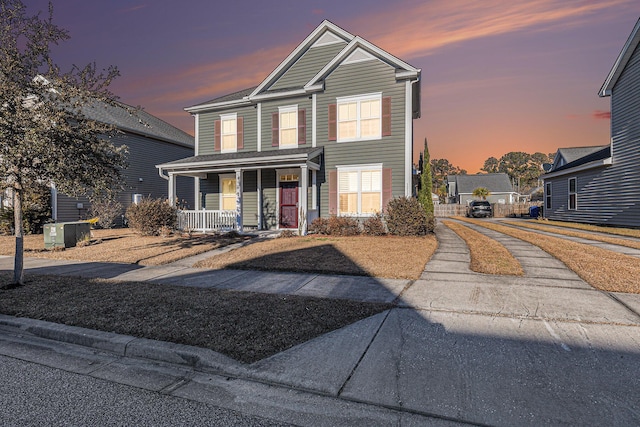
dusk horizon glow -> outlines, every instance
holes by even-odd
[[[73,64],[81,66],[94,61],[100,69],[115,64],[122,73],[111,87],[124,103],[141,107],[193,136],[194,120],[183,108],[259,84],[324,18],[422,70],[422,117],[414,122],[414,160],[422,149],[424,138],[428,139],[431,158],[444,158],[471,173],[478,172],[486,159],[514,151],[551,153],[562,147],[606,145],[610,139],[610,99],[596,95],[640,15],[640,4],[630,0],[577,1],[547,0],[516,1],[490,0],[480,2],[449,0],[379,2],[291,1],[272,3],[247,0],[234,5],[200,0],[182,4],[166,0],[152,2],[119,0],[100,2],[69,0],[54,2],[54,23],[70,32],[71,39],[53,47],[53,59],[65,70]],[[47,10],[47,0],[26,0],[29,14]]]

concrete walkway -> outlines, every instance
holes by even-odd
[[[563,265],[533,245],[480,227],[476,229],[503,243],[522,263],[525,277],[492,276],[470,272],[468,247],[456,234],[441,224],[435,229],[440,246],[418,281],[392,281],[359,277],[307,275],[245,271],[208,271],[179,266],[137,268],[28,259],[29,272],[66,274],[269,292],[282,292],[370,301],[396,301],[398,307],[330,333],[253,364],[242,364],[212,351],[23,319],[0,316],[0,354],[20,357],[24,340],[35,335],[90,347],[95,352],[78,357],[77,366],[64,366],[83,373],[279,420],[311,425],[446,425],[464,423],[487,425],[640,425],[640,374],[640,295],[605,293],[593,289]],[[162,369],[139,365],[138,358],[166,363]],[[0,259],[0,269],[7,269],[8,259]],[[56,365],[58,359],[52,354],[47,363]]]

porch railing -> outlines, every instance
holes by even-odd
[[[178,214],[177,229],[185,231],[199,231],[203,232],[214,231],[225,231],[237,229],[236,216],[236,211],[222,210],[179,210]]]

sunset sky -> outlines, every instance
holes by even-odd
[[[65,71],[72,63],[82,66],[95,61],[101,69],[115,64],[122,74],[111,87],[123,102],[141,107],[193,135],[194,119],[182,108],[258,84],[324,19],[366,39],[422,70],[422,118],[414,122],[415,158],[427,137],[431,158],[444,158],[471,173],[477,172],[487,158],[515,151],[551,153],[562,147],[608,144],[610,98],[599,98],[597,93],[640,15],[640,2],[636,0],[492,0],[474,1],[452,0],[343,1],[287,0],[282,1],[238,0],[231,2],[204,0],[177,1],[173,0],[54,0],[54,22],[69,31],[71,39],[54,48],[54,59]],[[47,0],[25,0],[30,12],[47,9]]]

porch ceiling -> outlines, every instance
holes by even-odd
[[[193,174],[241,169],[289,168],[306,165],[313,169],[319,166],[321,160],[317,159],[323,152],[323,147],[306,147],[302,148],[262,151],[242,152],[195,156],[162,164],[156,166],[160,172],[189,175]]]

